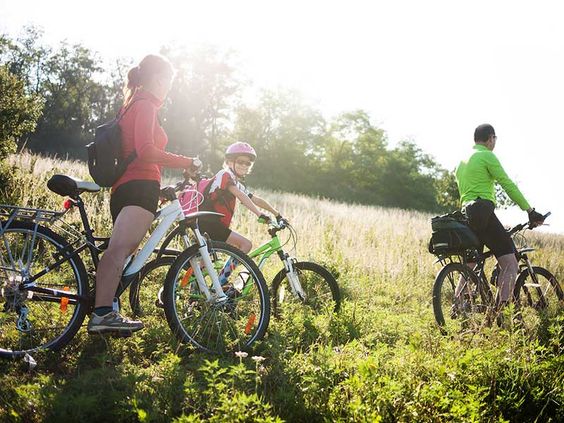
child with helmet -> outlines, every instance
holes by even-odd
[[[257,156],[253,147],[245,142],[235,142],[226,148],[224,166],[210,181],[209,192],[199,210],[211,211],[223,214],[223,217],[208,217],[200,219],[200,231],[207,232],[212,240],[224,241],[246,253],[250,252],[252,245],[250,240],[229,228],[235,209],[237,199],[262,221],[269,222],[270,218],[261,212],[260,208],[272,213],[278,220],[282,219],[280,213],[271,205],[267,201],[248,191],[243,182],[245,178],[250,172]]]

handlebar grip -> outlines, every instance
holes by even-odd
[[[544,215],[543,214],[543,219],[545,219],[552,214],[551,213],[550,211],[548,212]]]

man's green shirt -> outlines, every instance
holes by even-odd
[[[505,191],[511,200],[513,200],[522,210],[526,210],[530,208],[529,204],[514,182],[508,177],[495,154],[486,147],[480,144],[475,144],[472,153],[468,159],[461,161],[455,172],[462,205],[479,198],[489,200],[496,204],[494,183],[497,181]]]

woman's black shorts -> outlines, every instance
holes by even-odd
[[[160,192],[160,186],[159,182],[150,180],[132,180],[121,185],[112,193],[110,201],[110,208],[112,219],[114,223],[122,209],[127,206],[138,206],[154,214],[156,213]]]
[[[495,207],[494,203],[488,200],[478,199],[466,205],[464,211],[469,220],[470,226],[478,237],[481,243],[486,245],[494,254],[497,258],[505,255],[515,253],[515,247],[511,238],[497,217],[494,212]]]
[[[199,219],[199,229],[202,234],[207,233],[212,240],[221,241],[225,242],[232,232],[232,230],[225,226],[220,222],[219,218],[208,217]]]

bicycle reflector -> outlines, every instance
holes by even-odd
[[[181,287],[185,287],[188,283],[193,273],[193,269],[191,268],[189,268],[182,279],[180,285]]]
[[[67,210],[71,209],[74,205],[74,202],[70,199],[66,199],[63,204],[63,207],[66,211]]]
[[[256,315],[255,313],[251,313],[248,320],[244,331],[246,335],[248,335],[254,325],[256,319]]]
[[[61,297],[60,306],[60,308],[61,312],[66,313],[67,309],[67,306],[69,302],[69,298],[67,297]],[[62,289],[65,291],[70,291],[70,287],[66,286]]]

